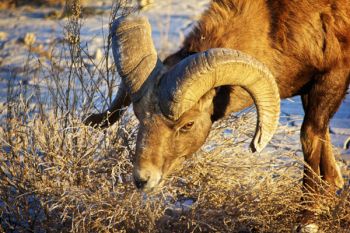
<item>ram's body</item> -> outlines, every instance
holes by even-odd
[[[298,1],[282,0],[278,1],[268,0],[214,0],[209,9],[205,12],[192,32],[187,36],[181,49],[166,59],[165,64],[172,66],[189,55],[212,48],[222,47],[236,49],[251,55],[267,65],[274,75],[278,86],[281,99],[297,95],[301,95],[305,112],[305,116],[301,133],[301,139],[306,160],[316,172],[332,183],[340,187],[343,183],[334,165],[334,160],[331,150],[328,129],[330,119],[339,107],[349,85],[350,79],[350,0],[304,0]],[[236,87],[221,88],[215,100],[215,119],[232,112],[240,110],[254,103],[242,88]]]
[[[185,39],[183,46],[179,51],[164,60],[165,67],[158,59],[151,40],[150,27],[147,20],[138,18],[122,18],[115,23],[116,32],[113,38],[115,59],[119,73],[123,79],[123,84],[115,100],[109,110],[110,116],[106,112],[90,116],[86,122],[94,124],[104,122],[101,126],[106,126],[106,119],[112,124],[121,116],[120,108],[134,102],[134,111],[140,122],[140,126],[136,148],[136,159],[134,171],[135,182],[138,188],[151,189],[158,185],[162,177],[170,172],[182,158],[190,155],[203,145],[213,122],[232,112],[240,110],[255,103],[258,109],[258,126],[252,144],[253,148],[260,151],[272,137],[278,123],[279,107],[279,99],[301,94],[305,115],[301,130],[301,141],[305,159],[309,167],[305,166],[304,185],[306,192],[317,192],[316,180],[321,176],[333,189],[343,186],[343,180],[333,155],[328,127],[330,119],[339,107],[346,93],[350,80],[350,0],[214,0],[193,30]]]
[[[206,50],[210,48],[230,48],[245,52],[253,56],[266,65],[275,76],[280,92],[281,99],[306,93],[310,90],[313,83],[331,71],[341,69],[350,69],[350,0],[339,0],[323,1],[313,0],[291,1],[287,0],[277,1],[255,0],[216,0],[204,14],[198,24],[186,38],[182,49],[175,54],[168,57],[164,62],[169,65],[173,65],[190,54]],[[345,82],[349,78],[343,78],[342,87],[346,88]],[[333,77],[331,81],[337,86],[337,80]],[[334,88],[327,87],[329,92]],[[333,89],[339,93],[337,88]]]

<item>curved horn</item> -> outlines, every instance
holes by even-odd
[[[190,56],[179,63],[173,69],[166,73],[163,79],[161,79],[159,96],[160,98],[160,108],[164,115],[173,120],[177,120],[183,113],[193,107],[203,95],[213,88],[224,85],[235,85],[240,86],[246,90],[252,97],[257,108],[258,116],[257,125],[255,135],[251,145],[252,150],[260,152],[265,147],[272,137],[277,127],[279,118],[280,108],[280,100],[278,88],[274,78],[270,71],[261,63],[252,57],[241,52],[228,49],[210,49],[210,50]]]
[[[126,109],[125,107],[129,106],[131,102],[130,97],[127,92],[125,85],[121,83],[115,98],[107,110],[102,113],[92,114],[85,119],[84,122],[85,125],[89,125],[93,127],[99,127],[104,128],[108,127],[118,121]]]
[[[146,17],[137,17],[129,16],[127,17],[121,17],[116,20],[113,25],[112,46],[114,60],[116,64],[118,72],[126,86],[127,90],[131,95],[132,101],[136,101],[141,98],[147,89],[148,84],[151,83],[153,78],[148,77],[155,77],[154,73],[158,73],[162,66],[155,50],[151,35],[151,27]]]
[[[114,59],[119,74],[122,79],[122,81],[116,96],[108,110],[102,113],[90,115],[84,122],[86,125],[99,126],[103,128],[112,124],[118,120],[125,110],[123,107],[128,106],[132,101],[136,101],[142,97],[147,90],[149,86],[157,76],[158,72],[162,69],[163,65],[159,60],[156,53],[151,36],[151,27],[146,17],[139,17],[129,16],[127,17],[119,17],[113,24],[112,29],[112,47]]]

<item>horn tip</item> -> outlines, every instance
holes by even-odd
[[[266,147],[262,145],[261,145],[258,143],[254,143],[252,142],[250,146],[250,149],[252,153],[258,152],[259,153]]]

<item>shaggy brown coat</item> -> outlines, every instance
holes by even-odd
[[[202,16],[197,25],[186,38],[182,47],[178,52],[165,59],[164,63],[170,67],[192,54],[214,48],[228,48],[239,50],[252,56],[262,62],[272,71],[278,85],[281,98],[285,98],[300,95],[302,100],[305,115],[301,130],[301,142],[305,160],[309,166],[305,166],[304,179],[305,190],[314,192],[318,190],[315,183],[320,177],[329,183],[332,188],[342,187],[344,183],[332,151],[329,130],[329,123],[331,118],[337,110],[346,94],[350,80],[350,0],[213,0],[209,8]],[[177,131],[182,125],[169,126],[162,124],[162,117],[156,115],[152,118],[148,109],[153,109],[158,103],[134,103],[134,110],[140,121],[140,127],[136,152],[139,156],[139,161],[135,165],[135,171],[148,170],[148,172],[158,171],[157,176],[169,172],[174,165],[174,158],[190,155],[204,143],[209,131],[212,122],[221,118],[232,112],[241,110],[253,104],[251,97],[240,87],[223,86],[211,91],[201,98],[194,108],[183,115],[183,119],[198,120],[200,124],[195,124],[191,133],[176,137]],[[85,122],[91,124],[98,124],[102,122],[102,126],[108,126],[108,122],[113,123],[118,120],[123,112],[122,107],[129,105],[131,101],[130,97],[125,88],[120,88],[116,98],[109,109],[105,113],[91,115]],[[135,175],[136,184],[140,187],[146,186],[148,174],[143,177]],[[186,116],[195,113],[199,116]]]
[[[186,38],[182,48],[176,53],[165,59],[165,64],[172,66],[189,55],[212,48],[222,47],[236,49],[251,55],[267,65],[275,76],[279,89],[281,98],[285,98],[300,95],[302,99],[305,115],[301,131],[301,139],[305,160],[312,169],[305,168],[304,185],[309,190],[316,189],[314,182],[316,178],[313,172],[320,176],[334,187],[343,187],[343,181],[332,151],[329,132],[329,121],[337,110],[346,94],[350,79],[350,0],[301,0],[297,1],[285,0],[214,0],[207,11],[203,14],[197,25]],[[216,120],[232,112],[238,111],[252,104],[252,100],[244,90],[238,87],[221,87],[214,101],[214,114],[211,119]]]

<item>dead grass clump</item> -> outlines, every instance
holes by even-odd
[[[1,129],[0,190],[0,207],[1,225],[5,230],[26,231],[38,231],[44,229],[49,231],[96,232],[289,232],[296,226],[298,217],[306,206],[299,203],[302,196],[301,188],[302,164],[295,151],[275,150],[258,155],[252,154],[242,147],[242,141],[233,141],[233,135],[244,135],[247,139],[253,131],[247,125],[254,123],[253,117],[244,116],[221,125],[216,125],[209,138],[209,144],[216,142],[216,147],[206,147],[183,165],[183,168],[166,181],[166,186],[154,193],[146,195],[137,191],[132,182],[132,166],[134,142],[137,123],[132,115],[124,123],[103,131],[84,126],[78,118],[68,117],[68,128],[64,119],[48,113],[44,119],[35,114],[26,119],[24,112],[11,111],[11,117]],[[335,197],[326,192],[320,197],[327,207],[321,210],[317,220],[325,232],[343,232],[350,227],[350,193],[348,188]],[[222,139],[223,132],[228,128],[233,130],[232,138]],[[16,110],[24,109],[23,105],[27,101],[19,101]],[[3,112],[9,113],[8,107]],[[279,141],[278,134],[274,141]]]
[[[2,0],[0,4],[0,9],[4,9],[26,5],[43,6],[62,6],[65,4],[66,0]]]
[[[309,208],[300,201],[303,196],[300,178],[302,174],[302,164],[294,161],[299,159],[285,152],[274,159],[274,154],[262,154],[258,157],[243,150],[237,149],[228,154],[224,153],[203,154],[181,173],[181,177],[190,177],[190,182],[185,183],[185,189],[179,188],[184,192],[182,195],[197,201],[186,211],[180,210],[175,214],[177,221],[169,221],[175,229],[180,229],[184,232],[291,232],[296,228],[303,211]],[[350,193],[348,187],[342,194],[336,197],[325,189],[323,195],[307,200],[316,202],[320,198],[324,205],[320,209],[316,221],[324,232],[343,232],[350,227]],[[326,184],[320,184],[321,188]]]

